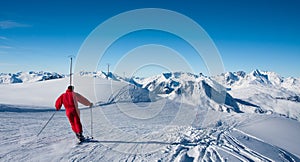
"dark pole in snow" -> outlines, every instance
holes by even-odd
[[[109,73],[109,70],[110,64],[108,62],[107,67],[107,80],[109,76],[110,71]]]
[[[48,124],[52,119],[56,113],[58,111],[55,111],[52,115],[47,122],[42,128],[37,135],[38,137],[46,127]]]
[[[72,57],[70,57],[71,61],[70,66],[70,87],[72,84]]]
[[[91,123],[91,137],[93,140],[93,122],[92,109],[93,106],[90,107]]]

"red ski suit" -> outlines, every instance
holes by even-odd
[[[60,110],[63,103],[66,111],[66,116],[67,116],[71,125],[72,129],[76,134],[78,133],[82,133],[82,125],[80,121],[80,112],[78,108],[78,102],[86,106],[90,106],[91,105],[90,101],[81,95],[69,89],[67,89],[66,93],[64,93],[57,99],[55,104],[56,110]]]

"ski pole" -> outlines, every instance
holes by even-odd
[[[90,107],[91,123],[91,136],[93,140],[93,122],[92,109],[93,106]]]
[[[86,131],[90,138],[91,137],[92,137],[89,131],[85,126],[85,125],[82,124],[82,126]]]
[[[47,122],[42,128],[37,135],[38,136],[39,136],[48,124],[52,119],[56,113],[58,111],[55,111],[52,115]]]

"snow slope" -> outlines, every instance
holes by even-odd
[[[290,124],[290,119],[283,119],[291,127],[285,128],[286,124],[280,125],[275,128],[291,133],[292,137],[285,139],[286,135],[282,133],[275,136],[266,135],[262,137],[267,128],[255,129],[257,123],[269,125],[271,123],[264,123],[259,116],[252,116],[251,120],[239,114],[236,116],[218,115],[215,111],[197,116],[206,118],[202,128],[195,128],[192,124],[188,125],[186,114],[192,115],[191,107],[186,106],[180,111],[185,111],[185,115],[177,116],[174,112],[174,104],[168,103],[164,111],[151,120],[132,118],[125,114],[132,111],[130,104],[124,104],[125,108],[121,111],[116,104],[94,108],[93,112],[95,121],[94,126],[94,142],[85,143],[77,146],[74,137],[63,111],[57,113],[41,135],[36,137],[37,133],[46,122],[53,111],[36,107],[19,107],[13,106],[9,108],[17,108],[23,111],[2,111],[0,115],[2,132],[1,141],[1,151],[0,155],[1,161],[116,161],[203,161],[299,161],[299,150],[296,149],[300,141],[296,139],[299,135],[298,122],[296,125]],[[89,122],[86,118],[90,112],[86,109],[81,110],[84,127],[84,131],[86,135],[90,135]],[[274,117],[270,122],[275,124],[281,122],[281,118]],[[158,107],[162,103],[152,103],[152,107]],[[1,109],[6,106],[1,105]],[[181,124],[182,119],[185,124]],[[257,133],[258,137],[254,135]]]
[[[93,142],[76,145],[75,136],[72,132],[64,111],[58,111],[48,125],[40,135],[36,136],[54,112],[53,104],[56,98],[65,90],[68,83],[68,78],[40,82],[16,84],[0,84],[0,121],[1,125],[0,148],[0,161],[7,161],[299,161],[300,153],[298,147],[300,143],[300,125],[298,121],[283,117],[275,113],[239,113],[229,105],[227,105],[233,111],[217,111],[220,105],[226,108],[226,104],[219,103],[211,98],[208,94],[218,92],[219,85],[208,78],[196,76],[186,73],[178,73],[165,76],[157,76],[155,85],[152,81],[148,88],[142,87],[150,81],[140,82],[141,87],[130,85],[125,82],[104,79],[100,77],[93,77],[86,75],[75,76],[75,90],[90,99],[96,106],[92,109],[93,119],[93,132],[92,132],[90,115],[91,109],[81,106],[81,117],[85,135],[92,135],[96,138]],[[190,104],[191,99],[199,99],[201,104]],[[231,91],[232,95],[238,97],[238,92]],[[167,87],[175,89],[168,94],[164,92],[169,92]],[[246,106],[251,102],[237,104]],[[269,103],[256,103],[264,106]],[[174,93],[180,89],[180,95]],[[257,100],[251,100],[252,105]],[[283,104],[280,109],[285,109]],[[190,81],[194,81],[192,85]]]

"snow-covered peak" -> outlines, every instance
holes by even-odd
[[[144,88],[157,95],[171,99],[177,98],[181,98],[183,103],[193,105],[206,105],[207,108],[215,109],[217,106],[219,111],[226,111],[230,112],[232,110],[236,112],[240,112],[239,108],[233,98],[226,92],[224,87],[215,81],[210,78],[203,75],[197,75],[189,73],[179,72],[174,72],[172,73],[165,73],[158,75],[152,77],[139,79],[140,78],[135,78],[135,83],[139,84],[143,88]]]
[[[212,78],[220,83],[220,84],[225,85],[229,85],[229,86],[237,82],[246,76],[246,73],[242,71],[237,71],[239,72],[227,72],[217,76],[213,76]]]
[[[284,80],[281,85],[283,87],[291,91],[298,92],[300,95],[300,78],[297,79],[292,77],[291,77],[284,79]]]
[[[269,86],[274,86],[279,87],[283,85],[283,84],[286,85],[290,83],[297,82],[294,80],[299,80],[294,78],[292,79],[286,79],[282,77],[278,74],[274,72],[264,71],[262,71],[257,69],[247,74],[243,71],[233,72],[227,72],[217,76],[213,76],[212,78],[221,84],[227,87],[246,86],[250,85]]]
[[[136,77],[134,78],[137,82],[142,83],[148,83],[154,80],[166,81],[167,80],[178,80],[187,81],[187,80],[191,81],[195,81],[201,77],[205,77],[203,75],[199,76],[191,73],[185,72],[171,72],[167,73],[164,73],[150,77],[144,78],[140,78]]]
[[[19,72],[14,74],[10,73],[1,73],[0,76],[0,84],[4,84],[19,83],[25,83],[41,81],[56,79],[62,78],[66,77],[62,74],[60,74],[53,72],[46,72],[42,71],[38,72],[31,71],[27,72]]]
[[[81,71],[79,74],[76,75],[83,76],[98,78],[101,78],[109,80],[120,81],[130,82],[130,78],[125,78],[118,76],[118,75],[111,72],[107,73],[102,71],[90,72]]]
[[[276,85],[280,85],[283,81],[285,79],[278,74],[274,72],[264,71],[263,71],[256,70],[252,72],[248,75],[251,75],[255,77],[254,80],[256,80],[260,82],[261,83]]]
[[[146,78],[133,78],[134,82],[151,91],[155,91],[160,94],[169,94],[175,90],[176,91],[179,87],[180,89],[180,85],[186,82],[199,82],[197,81],[202,80],[206,77],[202,76],[195,75],[191,73],[179,72],[170,73],[172,72],[169,73],[165,73],[158,75]]]
[[[267,85],[272,84],[269,80],[269,78],[267,74],[265,73],[267,72],[262,72],[258,70],[253,70],[255,71],[250,72],[250,74],[247,74],[244,79],[244,82],[242,83],[255,84],[260,84]]]
[[[284,80],[285,79],[278,74],[274,72],[267,72],[268,77],[270,81],[271,81],[273,85],[280,85]]]

